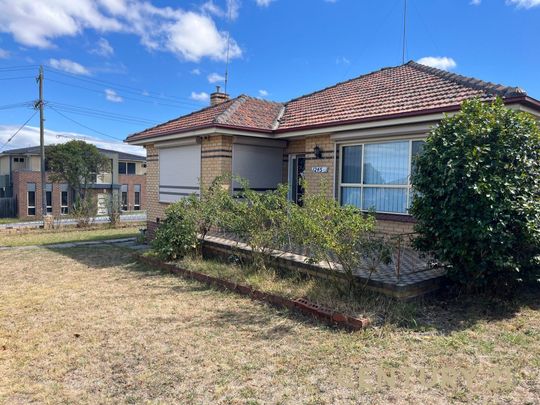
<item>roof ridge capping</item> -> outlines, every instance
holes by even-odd
[[[231,104],[223,111],[214,118],[213,123],[216,124],[226,124],[228,120],[248,98],[245,94],[241,94],[233,99],[231,99]]]
[[[487,93],[497,95],[503,97],[512,97],[525,96],[527,95],[526,91],[518,87],[512,87],[485,81],[471,77],[464,76],[459,74],[450,72],[440,69],[421,64],[412,60],[405,64],[427,73],[432,74],[465,86],[480,90],[486,91]]]

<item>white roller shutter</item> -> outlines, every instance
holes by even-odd
[[[160,175],[159,186],[159,201],[169,203],[177,201],[181,198],[193,194],[199,194],[199,182],[201,166],[201,148],[200,144],[193,144],[189,145],[163,148],[159,148],[159,171]]]
[[[283,149],[279,147],[264,146],[243,144],[233,144],[233,156],[232,167],[234,175],[239,176],[248,180],[250,188],[259,191],[274,189],[282,182],[283,153]],[[235,182],[233,188],[238,189],[240,185]]]

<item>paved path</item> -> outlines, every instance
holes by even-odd
[[[136,242],[136,238],[132,237],[128,238],[122,238],[103,240],[91,241],[69,242],[53,244],[43,245],[19,246],[1,246],[0,251],[5,250],[29,250],[42,248],[53,249],[60,249],[77,247],[110,245],[112,244],[128,248],[137,251],[143,251],[149,249],[149,245],[139,244]]]
[[[37,221],[32,221],[12,223],[4,224],[0,224],[0,229],[11,228],[38,228],[43,225],[43,220]],[[147,216],[146,213],[142,213],[138,214],[124,214],[120,216],[121,222],[139,222],[146,221]],[[104,216],[102,217],[94,217],[94,223],[98,224],[109,223],[109,217]],[[65,218],[59,220],[61,224],[66,225],[74,225],[78,222],[74,219],[70,218]],[[55,225],[56,223],[59,221],[55,221]]]

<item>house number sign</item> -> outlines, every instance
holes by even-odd
[[[324,166],[320,166],[318,167],[313,167],[312,170],[313,173],[328,173],[328,167]]]

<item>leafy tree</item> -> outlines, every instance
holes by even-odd
[[[81,199],[85,199],[88,186],[95,182],[96,176],[101,172],[108,171],[111,169],[109,159],[99,152],[96,146],[77,140],[73,140],[66,143],[49,146],[46,148],[47,168],[51,181],[56,182],[64,182],[68,184],[75,193],[75,200]]]
[[[505,108],[501,99],[489,104],[474,100],[463,102],[461,111],[453,116],[447,116],[430,133],[422,153],[416,161],[416,172],[413,177],[413,184],[416,194],[410,211],[417,219],[416,229],[420,235],[416,241],[416,246],[450,265],[449,277],[470,289],[487,288],[502,288],[507,290],[518,282],[539,277],[538,268],[534,263],[540,252],[540,132],[536,120],[529,114]]]

